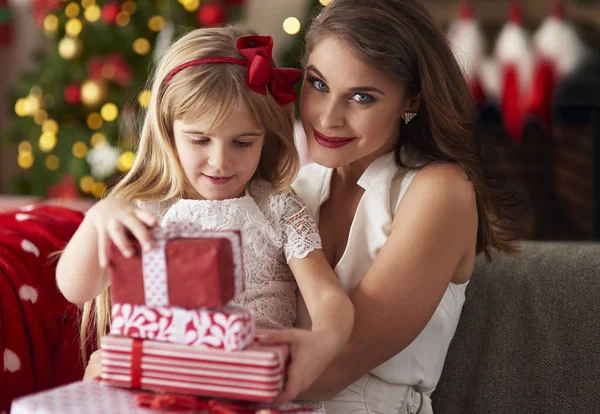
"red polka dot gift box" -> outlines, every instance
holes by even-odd
[[[113,243],[109,250],[109,269],[111,280],[111,295],[113,303],[150,306],[154,308],[172,306],[188,309],[223,307],[232,299],[244,291],[244,280],[241,235],[239,231],[207,231],[195,223],[175,222],[162,227],[156,227],[151,231],[156,243],[151,251],[142,251],[139,243],[135,242],[135,254],[131,257],[124,257]]]

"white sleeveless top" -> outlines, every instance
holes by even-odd
[[[354,289],[372,265],[377,255],[389,236],[395,211],[400,201],[415,175],[417,171],[400,169],[395,162],[394,153],[388,153],[373,161],[360,178],[357,184],[365,190],[359,204],[351,226],[346,249],[334,270],[347,293]],[[450,283],[440,303],[431,319],[419,336],[403,351],[370,372],[391,384],[419,385],[425,394],[431,394],[439,380],[448,348],[456,329],[464,301],[467,283],[459,285]],[[293,186],[294,190],[303,200],[318,224],[320,207],[329,197],[331,179],[333,170],[316,164],[311,164],[302,168]],[[310,317],[301,296],[299,296],[298,304],[297,327],[310,328],[311,324]]]

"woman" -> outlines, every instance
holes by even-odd
[[[513,204],[510,196],[492,188],[485,178],[472,135],[475,110],[471,95],[443,33],[437,28],[428,12],[415,0],[334,0],[314,21],[307,34],[305,78],[300,103],[301,116],[313,164],[303,168],[294,185],[319,224],[325,254],[355,305],[355,326],[349,342],[304,397],[313,400],[323,400],[328,413],[432,413],[431,395],[440,377],[448,347],[456,329],[477,252],[483,252],[489,258],[492,250],[515,253],[507,227],[507,209]],[[269,340],[294,343],[295,330],[272,334]],[[310,327],[310,318],[300,300],[297,326]]]

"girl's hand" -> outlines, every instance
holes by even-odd
[[[99,349],[92,353],[89,359],[89,361],[84,374],[83,380],[86,381],[92,380],[96,378],[101,376],[101,350]]]
[[[131,242],[128,237],[127,232],[131,233],[140,243],[145,252],[149,250],[153,247],[154,242],[150,233],[149,228],[158,225],[158,220],[153,214],[147,211],[136,207],[133,203],[122,200],[110,199],[106,199],[101,201],[90,209],[86,215],[86,219],[89,219],[94,226],[98,235],[98,254],[99,264],[101,268],[105,268],[108,262],[108,241],[112,240],[117,247],[125,257],[131,257],[135,252]]]
[[[284,390],[279,394],[274,403],[279,404],[286,403],[294,399],[309,388],[313,383],[323,372],[327,366],[337,354],[343,345],[333,333],[317,332],[301,329],[284,329],[286,330],[263,332],[259,332],[259,341],[263,344],[288,344],[290,348],[290,362],[287,372],[287,377]]]

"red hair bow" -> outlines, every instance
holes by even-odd
[[[271,67],[273,41],[270,36],[248,36],[237,39],[237,47],[249,62],[249,66],[246,76],[246,83],[249,89],[257,93],[266,95],[267,85],[272,96],[277,100],[279,104],[284,105],[294,102],[296,99],[296,93],[294,85],[302,79],[302,71],[298,69],[288,68],[275,68]]]
[[[271,68],[273,41],[270,36],[247,36],[237,39],[237,47],[246,59],[242,59],[226,57],[210,57],[197,59],[181,64],[169,72],[161,84],[166,84],[179,72],[189,67],[207,63],[227,63],[236,64],[248,67],[246,78],[246,84],[248,88],[257,93],[267,95],[267,89],[280,105],[286,105],[296,101],[296,93],[294,85],[302,79],[302,71],[294,68]]]

